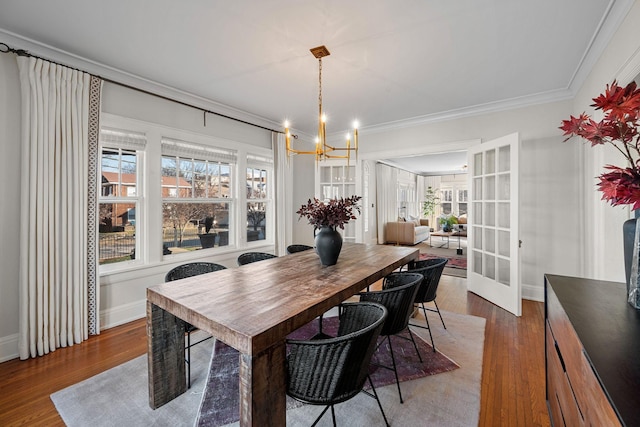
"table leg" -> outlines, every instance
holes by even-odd
[[[176,317],[157,306],[147,301],[148,380],[149,394],[149,404],[152,409],[156,409],[172,400],[187,390],[185,372],[184,346],[185,326],[184,321]]]
[[[278,427],[286,425],[286,397],[285,342],[281,341],[257,356],[241,354],[239,371],[240,381],[240,426],[273,426]]]

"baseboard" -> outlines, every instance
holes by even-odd
[[[15,334],[0,338],[0,363],[3,362],[14,359],[19,357],[18,344],[18,334]]]
[[[544,288],[541,286],[522,284],[522,298],[524,299],[536,301],[540,302],[544,302]]]
[[[136,302],[105,310],[100,313],[101,329],[106,329],[121,325],[142,318],[146,316],[146,300],[142,300]],[[0,337],[0,363],[15,359],[19,357],[18,342],[18,333],[4,337]]]
[[[146,316],[146,299],[137,301],[101,311],[100,316],[100,329],[107,329],[127,323],[142,318]]]

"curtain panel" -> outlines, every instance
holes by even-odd
[[[97,241],[96,237],[98,140],[101,80],[88,74],[36,58],[19,56],[17,60],[20,74],[22,100],[21,119],[22,146],[21,185],[20,273],[19,278],[20,295],[19,350],[20,359],[44,355],[58,348],[76,344],[99,332],[99,291],[96,277]]]
[[[285,136],[277,132],[272,132],[272,142],[274,155],[275,187],[276,237],[275,241],[276,255],[281,256],[286,254],[286,247],[292,243],[293,200],[293,177],[292,168],[287,157],[285,145]]]
[[[377,226],[378,243],[383,245],[386,241],[386,237],[384,233],[385,224],[392,221],[396,221],[398,216],[398,201],[397,197],[398,175],[398,169],[379,163],[376,166],[376,172]]]

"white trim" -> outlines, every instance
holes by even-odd
[[[19,357],[18,346],[18,334],[14,334],[4,337],[0,337],[0,363],[10,360],[15,359]]]
[[[200,108],[211,111],[261,126],[274,129],[281,129],[282,124],[251,113],[228,106],[203,97],[162,84],[99,62],[93,61],[46,44],[0,28],[0,34],[3,38],[2,42],[12,46],[16,49],[26,49],[30,54],[53,60],[51,61],[62,63],[69,67],[79,69],[102,78],[143,90]]]
[[[107,329],[125,324],[142,318],[146,316],[146,299],[142,299],[131,303],[125,304],[105,310],[101,310],[100,315],[100,320],[101,330]]]
[[[522,283],[522,298],[528,300],[540,302],[544,302],[544,286],[526,284]]]

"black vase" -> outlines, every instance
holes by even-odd
[[[315,246],[316,252],[319,256],[323,266],[330,266],[336,264],[342,247],[342,237],[340,233],[333,228],[329,227],[322,227],[316,235],[315,240]]]
[[[633,247],[635,235],[636,223],[636,218],[626,220],[623,224],[623,240],[624,258],[626,279],[627,291],[628,296],[629,290],[630,278],[633,254]]]

